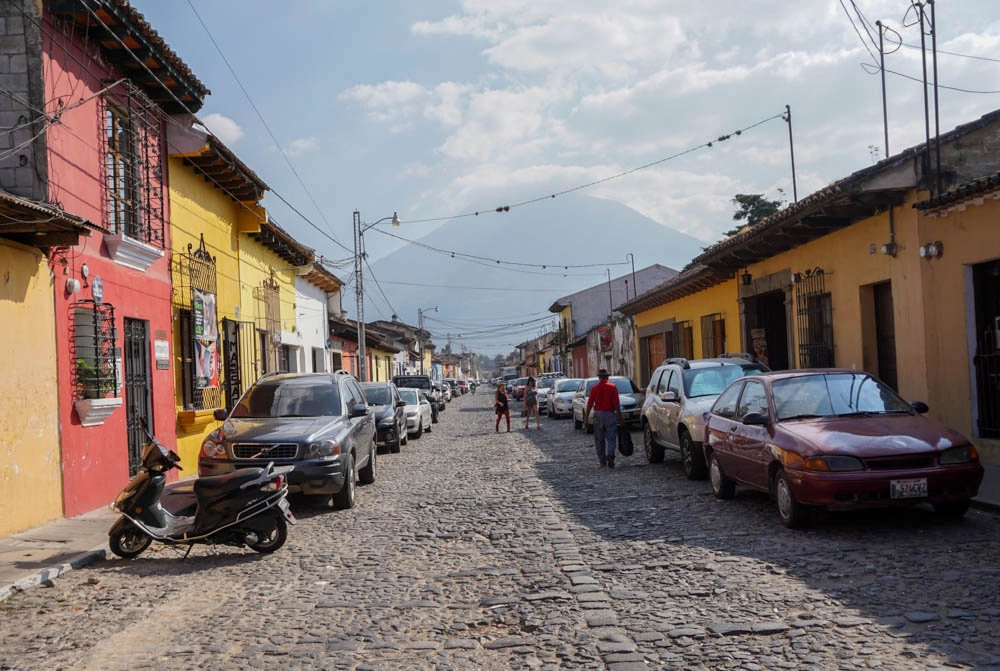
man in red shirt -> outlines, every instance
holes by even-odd
[[[584,426],[586,426],[592,407],[594,411],[594,434],[596,451],[601,468],[607,467],[614,468],[614,460],[617,441],[617,426],[623,424],[623,418],[620,407],[619,394],[616,386],[609,381],[609,372],[602,367],[598,372],[599,382],[590,390],[583,419]]]

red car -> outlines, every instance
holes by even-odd
[[[979,487],[984,472],[975,447],[963,435],[921,415],[929,410],[923,402],[909,404],[872,375],[852,370],[820,369],[769,373],[742,378],[729,385],[718,398],[707,417],[705,454],[714,495],[721,499],[733,497],[737,482],[772,494],[781,520],[788,528],[807,525],[812,506],[831,510],[899,505],[928,502],[941,514],[960,518],[966,512]]]

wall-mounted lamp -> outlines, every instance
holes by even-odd
[[[880,252],[881,254],[893,257],[897,256],[898,247],[895,242],[889,242],[881,245]]]
[[[74,278],[67,278],[65,284],[66,288],[66,292],[71,295],[79,292],[81,288],[81,284],[79,280]]]
[[[741,274],[741,282],[743,286],[750,286],[753,280],[752,276],[747,269]]]
[[[943,253],[943,244],[941,241],[937,241],[920,246],[919,251],[919,257],[929,259],[941,257]]]

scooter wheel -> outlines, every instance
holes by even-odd
[[[279,515],[271,518],[275,524],[267,530],[254,530],[258,537],[258,541],[253,544],[248,544],[248,547],[261,554],[269,554],[281,548],[287,539],[287,525],[285,519]]]
[[[112,552],[119,557],[129,559],[136,557],[148,548],[151,543],[152,538],[131,524],[127,524],[124,528],[117,530],[109,536],[109,545]]]

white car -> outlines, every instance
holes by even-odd
[[[398,388],[399,394],[406,403],[404,411],[405,413],[408,436],[418,440],[424,432],[431,433],[432,415],[431,402],[420,388]]]
[[[547,413],[549,417],[556,418],[566,416],[571,416],[573,413],[573,399],[576,391],[582,379],[574,378],[560,378],[555,380],[555,385],[548,390],[547,407]]]
[[[548,408],[548,400],[552,391],[556,379],[552,377],[542,377],[537,382],[537,401],[539,414],[547,414]]]

